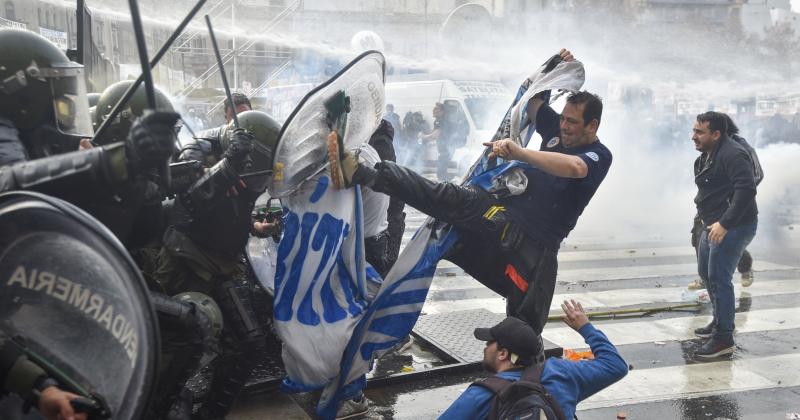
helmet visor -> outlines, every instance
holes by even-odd
[[[89,138],[93,136],[92,124],[84,77],[84,67],[74,63],[69,63],[74,65],[42,69],[49,82],[52,96],[57,129],[64,134]]]

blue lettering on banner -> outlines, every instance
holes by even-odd
[[[280,298],[278,291],[282,291],[284,277],[287,271],[285,258],[289,255],[299,231],[299,220],[298,215],[283,207],[284,219],[284,228],[283,237],[279,244],[278,253],[279,258],[276,262],[275,285],[276,295],[276,299]]]
[[[300,246],[293,260],[291,268],[288,274],[289,276],[286,282],[278,300],[274,303],[274,312],[276,320],[283,321],[288,321],[292,319],[293,313],[293,303],[299,284],[305,259],[307,255],[311,232],[319,217],[316,213],[304,213],[300,228],[301,236]],[[288,253],[282,255],[279,251],[279,257],[285,258]]]
[[[317,185],[314,191],[308,200],[312,203],[316,203],[324,194],[326,192],[329,185],[329,177],[321,177],[318,181]]]
[[[327,213],[320,217],[317,213],[309,212],[303,214],[301,223],[297,214],[286,209],[284,237],[279,245],[277,266],[275,275],[276,295],[274,306],[275,319],[279,321],[292,321],[296,310],[297,321],[305,325],[315,326],[323,322],[334,323],[346,318],[348,313],[355,316],[363,312],[364,304],[358,301],[352,278],[340,254],[341,245],[351,232],[349,224]],[[309,251],[309,246],[313,252],[321,252],[319,263],[309,284],[302,286],[304,290],[299,290],[304,276],[311,275],[304,267]],[[323,283],[318,292],[322,307],[322,319],[313,306],[314,298],[319,280]],[[344,300],[338,298],[331,283],[335,276],[339,282]],[[298,234],[300,238],[299,248],[291,259],[291,267],[287,267],[287,259],[296,245]],[[298,306],[294,309],[294,301],[299,292],[304,294]]]
[[[315,286],[324,270],[327,279],[332,267],[325,271],[326,266],[330,263],[331,256],[341,243],[341,234],[344,224],[342,220],[336,219],[329,214],[325,214],[321,218],[316,230],[311,246],[314,251],[322,251],[320,262],[314,274],[314,276],[298,309],[298,320],[302,323],[308,325],[318,325],[320,321],[319,315],[313,310],[313,295]],[[332,299],[325,299],[326,294],[323,286],[323,301],[324,313],[331,312],[332,317],[337,318],[337,311],[342,313],[341,320],[344,316],[344,312],[337,304],[334,295]],[[326,280],[325,285],[329,284]]]

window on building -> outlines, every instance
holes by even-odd
[[[5,6],[5,17],[10,20],[16,20],[14,3],[10,1],[6,1]]]
[[[45,22],[43,20],[42,12],[41,8],[38,8],[37,11],[38,16],[38,20],[37,22],[39,26],[43,26]]]

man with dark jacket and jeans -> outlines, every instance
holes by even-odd
[[[697,116],[692,137],[695,147],[701,154],[694,163],[695,182],[698,188],[695,200],[697,211],[704,228],[699,239],[698,250],[698,270],[700,277],[708,281],[707,289],[713,306],[713,319],[709,325],[695,330],[695,335],[711,338],[695,353],[697,357],[710,358],[733,353],[735,349],[733,337],[735,309],[735,299],[733,291],[732,275],[743,252],[756,233],[757,226],[756,185],[752,161],[746,149],[727,135],[727,122],[724,114],[716,112],[707,112]]]
[[[744,138],[739,135],[739,129],[729,115],[723,114],[725,116],[727,125],[727,133],[730,138],[738,143],[747,150],[753,167],[756,187],[762,181],[764,176],[760,161],[754,148]],[[753,282],[754,277],[752,269],[753,259],[749,252],[745,249],[737,265],[737,269],[741,274],[741,283],[742,287],[749,287]],[[696,214],[694,218],[693,227],[691,233],[691,242],[697,256],[697,250],[700,236],[704,228],[699,216]],[[706,287],[704,278],[699,278],[688,284],[688,290],[702,289]]]
[[[550,358],[545,361],[540,378],[540,382],[547,393],[551,395],[567,419],[573,419],[578,403],[623,378],[628,373],[628,366],[615,347],[602,332],[598,330],[590,323],[582,306],[574,300],[570,302],[564,301],[561,306],[565,313],[564,322],[584,337],[594,356],[594,360],[571,361],[558,358]],[[491,328],[479,328],[474,331],[475,338],[486,342],[484,353],[483,368],[496,376],[509,381],[516,381],[520,379],[524,368],[534,363],[532,356],[539,352],[537,335],[530,326],[516,318],[510,317]],[[441,415],[439,419],[488,419],[494,395],[487,387],[473,384]]]

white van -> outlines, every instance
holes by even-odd
[[[432,113],[434,105],[438,102],[455,109],[462,116],[469,126],[469,133],[466,145],[454,152],[453,160],[459,163],[457,175],[463,175],[461,161],[474,159],[472,155],[477,156],[476,150],[480,150],[480,143],[487,141],[493,136],[501,120],[514,98],[514,93],[499,82],[475,81],[433,80],[429,81],[393,82],[386,83],[386,105],[392,104],[402,123],[408,112],[421,112],[429,126],[432,127],[434,119]],[[429,163],[436,160],[437,154],[435,147],[426,147],[424,159]]]

